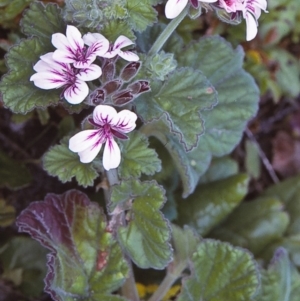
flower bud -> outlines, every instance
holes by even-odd
[[[91,93],[89,97],[90,101],[91,104],[96,106],[100,104],[103,104],[105,100],[106,94],[105,90],[101,89],[97,89]]]
[[[131,62],[125,66],[121,72],[121,77],[124,81],[128,81],[132,79],[138,72],[140,68],[141,64],[140,62]]]
[[[135,82],[132,84],[128,86],[128,89],[136,96],[143,93],[148,91],[150,90],[150,86],[148,81],[142,80],[138,80],[140,81]]]
[[[124,105],[128,103],[134,99],[134,96],[130,90],[126,89],[119,92],[114,95],[113,95],[112,99],[114,104],[117,105],[121,106]]]
[[[123,83],[122,80],[118,79],[116,79],[111,81],[110,81],[104,84],[103,88],[105,91],[107,96],[108,95],[109,95],[115,92],[121,87]]]
[[[106,60],[106,61],[103,67],[102,68],[102,78],[103,82],[112,81],[115,75],[115,62],[114,62],[110,60]]]

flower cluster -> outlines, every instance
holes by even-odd
[[[246,40],[249,41],[256,37],[258,24],[257,20],[259,19],[262,10],[267,12],[267,0],[201,0],[201,2],[212,3],[216,8],[224,9],[227,13],[231,14],[233,20],[237,15],[241,15],[246,21],[247,30],[246,35]],[[165,7],[165,13],[167,18],[172,19],[178,16],[185,7],[188,4],[189,0],[168,0],[168,1]],[[196,0],[190,0],[191,3],[194,7]]]
[[[66,35],[59,33],[52,34],[52,43],[56,50],[41,56],[39,61],[35,64],[33,68],[37,73],[33,74],[30,79],[38,88],[46,89],[63,88],[63,96],[70,104],[79,104],[86,98],[89,93],[89,89],[86,81],[90,81],[99,78],[102,73],[101,67],[93,63],[97,57],[108,58],[119,56],[128,61],[138,61],[139,57],[134,53],[130,51],[122,51],[123,48],[134,43],[125,36],[120,36],[112,46],[109,42],[103,35],[96,33],[88,33],[83,36],[75,26],[67,25]]]
[[[117,113],[117,112],[113,107],[105,105],[97,105],[94,110],[92,118],[87,119],[96,129],[86,130],[78,133],[69,140],[69,149],[74,152],[78,153],[81,163],[88,163],[93,161],[101,149],[103,143],[105,145],[103,155],[103,167],[107,170],[119,167],[121,159],[120,149],[117,143],[115,142],[114,137],[121,139],[127,139],[126,133],[131,132],[136,126],[137,115],[129,110],[123,110]]]

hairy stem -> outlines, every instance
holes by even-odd
[[[152,46],[148,53],[148,57],[150,57],[154,55],[159,52],[165,43],[178,26],[182,20],[183,20],[187,13],[189,8],[189,5],[187,5],[183,11],[174,19],[171,21],[159,36]]]
[[[168,272],[160,285],[153,295],[152,295],[148,301],[158,301],[162,300],[173,284],[178,278],[178,276],[172,273]]]

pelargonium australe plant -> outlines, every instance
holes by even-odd
[[[270,270],[288,260],[286,249],[278,248],[269,270],[259,265],[255,257],[261,250],[256,245],[248,247],[225,237],[231,230],[229,223],[224,222],[224,228],[216,228],[229,215],[239,204],[247,192],[248,176],[231,172],[232,160],[224,159],[230,168],[223,173],[214,176],[212,183],[206,181],[212,174],[210,166],[231,152],[239,142],[248,121],[256,114],[259,98],[259,91],[253,79],[243,68],[244,53],[242,47],[233,48],[224,38],[209,35],[193,40],[176,32],[185,18],[203,18],[202,13],[215,14],[223,21],[235,24],[246,20],[246,41],[256,38],[259,15],[267,10],[267,0],[170,0],[166,1],[152,0],[64,0],[60,5],[50,2],[34,1],[24,13],[21,22],[22,31],[26,37],[10,49],[6,57],[8,73],[3,76],[0,85],[4,105],[14,113],[26,114],[34,110],[60,110],[62,120],[72,120],[71,124],[45,153],[41,164],[48,174],[58,178],[61,183],[72,182],[76,188],[57,195],[50,191],[43,201],[32,202],[16,219],[19,231],[28,233],[49,251],[47,258],[48,271],[45,280],[45,291],[56,301],[81,300],[110,301],[140,300],[135,279],[142,269],[145,276],[150,269],[164,270],[163,279],[157,278],[157,288],[149,298],[150,301],[162,300],[174,283],[179,283],[176,301],[197,300],[216,301],[267,300]],[[157,15],[164,4],[165,16]]]

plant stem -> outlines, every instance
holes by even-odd
[[[121,290],[122,290],[122,295],[129,300],[134,301],[140,301],[135,282],[134,273],[133,274],[132,263],[131,261],[128,257],[127,260],[129,267],[129,275],[124,284]],[[112,169],[108,171],[107,170],[106,175],[110,188],[114,185],[118,184],[120,181],[117,173],[117,169]],[[118,216],[113,216],[111,222],[112,222],[114,218],[117,218],[120,222],[119,227],[124,219],[124,212],[123,212]],[[106,193],[106,199],[107,205],[109,204],[108,193]]]
[[[154,55],[159,52],[165,43],[171,35],[175,30],[182,20],[183,20],[187,13],[189,8],[189,5],[187,5],[183,11],[174,19],[171,21],[159,36],[152,46],[148,53],[148,57],[150,57]]]
[[[153,295],[152,295],[148,301],[161,301],[171,287],[174,282],[178,279],[178,276],[172,273],[168,272],[167,273],[165,277],[160,285]]]

